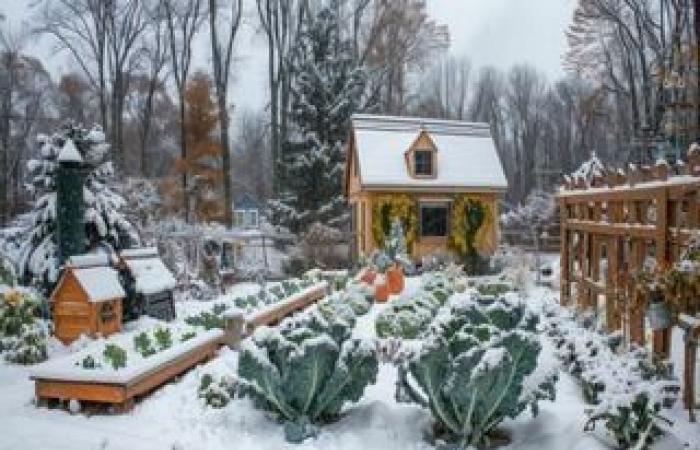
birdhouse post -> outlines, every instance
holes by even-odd
[[[83,162],[81,156],[72,140],[67,140],[58,156],[58,167],[56,179],[57,201],[57,220],[59,255],[60,262],[64,263],[70,256],[82,254],[85,250],[84,202],[83,197]]]

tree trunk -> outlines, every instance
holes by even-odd
[[[696,141],[700,140],[700,0],[694,0],[694,20],[695,42],[695,46],[694,50],[696,58],[696,88],[695,111],[696,120],[695,127],[695,139]]]

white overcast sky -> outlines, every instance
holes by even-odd
[[[429,12],[436,21],[449,25],[451,40],[451,53],[457,56],[467,56],[476,68],[489,64],[505,70],[516,64],[526,62],[534,66],[552,80],[562,77],[561,58],[566,47],[565,30],[571,19],[576,0],[427,0]],[[245,19],[247,24],[245,33],[240,37],[237,47],[238,60],[236,65],[232,99],[238,109],[259,108],[267,102],[266,77],[266,52],[261,37],[254,34],[256,16],[252,9]],[[54,52],[52,40],[31,38],[26,47],[26,52],[40,57],[53,74],[77,69],[66,55]],[[30,0],[0,0],[0,12],[6,15],[13,29],[21,29],[31,16],[29,9]],[[206,42],[199,42],[197,64],[204,69],[208,63],[208,47]],[[254,0],[246,0],[251,5]]]

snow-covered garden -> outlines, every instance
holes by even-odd
[[[5,360],[0,367],[0,432],[3,448],[162,448],[166,449],[211,448],[273,449],[282,448],[416,448],[487,446],[518,449],[605,449],[620,448],[696,448],[700,433],[696,424],[690,424],[678,401],[678,380],[672,374],[651,366],[644,351],[621,353],[617,336],[606,336],[592,329],[591,320],[558,306],[557,291],[532,285],[532,273],[522,266],[506,267],[502,275],[468,278],[454,265],[406,279],[405,289],[385,303],[375,303],[369,285],[350,280],[318,303],[271,327],[261,326],[235,350],[223,347],[214,358],[140,399],[131,411],[121,414],[69,401],[43,408],[37,406],[30,374],[52,370],[73,376],[119,379],[167,357],[168,353],[221,332],[225,310],[251,314],[316,282],[319,273],[311,273],[303,280],[267,285],[267,295],[260,296],[257,284],[242,284],[212,300],[177,302],[178,319],[170,324],[146,317],[128,324],[126,331],[108,339],[82,339],[66,347],[51,337],[48,341],[48,363],[22,366]],[[0,334],[7,331],[15,306],[5,304],[0,315]],[[654,442],[652,447],[641,445],[646,437]]]

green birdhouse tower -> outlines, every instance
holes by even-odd
[[[83,160],[81,155],[71,139],[67,139],[58,155],[58,167],[56,180],[57,196],[57,221],[59,256],[62,265],[70,256],[85,253],[85,235],[83,189]]]

